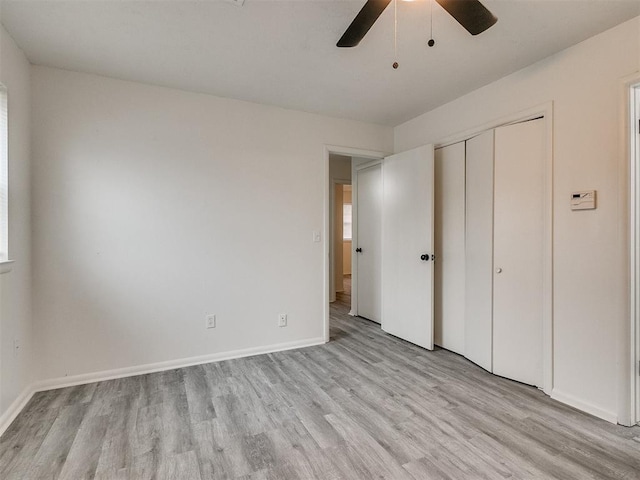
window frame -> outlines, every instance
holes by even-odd
[[[6,86],[0,83],[0,274],[9,272],[13,263],[9,255],[9,119],[8,92]]]

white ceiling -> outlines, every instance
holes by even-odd
[[[222,0],[174,1],[84,0],[2,0],[1,21],[32,63],[91,73],[346,118],[390,125],[398,124],[640,14],[640,0],[486,0],[482,1],[499,19],[497,25],[473,38],[437,4],[432,4],[435,47],[428,49],[429,1],[398,2],[398,56],[393,55],[393,2],[357,48],[339,49],[334,45],[365,1],[325,0],[246,0],[242,8]],[[401,66],[395,71],[391,66],[396,57]]]

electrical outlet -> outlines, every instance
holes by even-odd
[[[17,338],[15,338],[13,342],[13,346],[14,348],[13,350],[14,356],[18,356],[20,352],[21,346],[20,340]]]
[[[287,325],[287,314],[279,314],[278,319],[278,326],[281,327],[286,327]]]
[[[216,327],[216,315],[214,314],[210,314],[206,316],[206,327],[207,329],[211,329]]]

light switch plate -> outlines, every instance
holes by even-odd
[[[573,192],[571,196],[571,210],[587,210],[596,208],[596,190],[589,190],[583,191]]]

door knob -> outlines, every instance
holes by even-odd
[[[358,253],[361,253],[362,252],[362,248],[358,247],[355,251]]]
[[[428,261],[429,259],[429,255],[427,254],[422,254],[420,257],[421,260],[424,261]]]
[[[499,267],[495,269],[495,272],[498,274],[502,272],[502,268]]]

